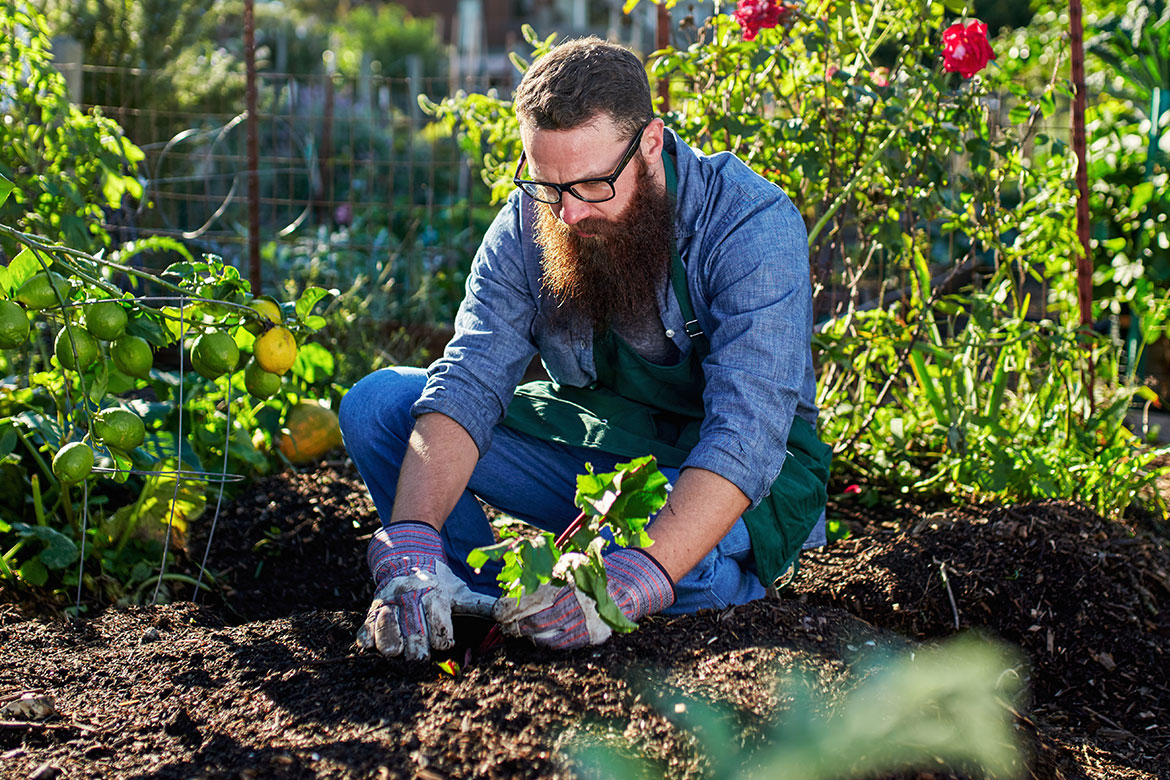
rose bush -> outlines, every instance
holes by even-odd
[[[976,20],[967,24],[957,23],[950,26],[943,32],[943,47],[944,69],[949,72],[958,72],[965,79],[971,78],[986,67],[989,61],[997,58],[988,41],[986,24]]]
[[[744,40],[751,41],[755,39],[761,29],[778,27],[789,14],[789,8],[784,3],[777,0],[740,0],[734,13],[734,17],[743,30]]]

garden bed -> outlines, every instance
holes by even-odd
[[[245,778],[258,777],[571,777],[573,748],[595,738],[624,754],[648,757],[667,777],[698,777],[709,764],[692,733],[671,720],[674,706],[688,697],[722,704],[743,743],[756,742],[792,703],[776,682],[796,669],[807,670],[828,691],[827,708],[864,675],[852,662],[868,647],[900,648],[976,627],[1022,648],[1030,664],[1031,703],[1017,721],[1029,751],[1027,776],[1042,778],[1170,778],[1170,694],[1166,680],[1170,627],[1170,552],[1150,524],[1110,524],[1074,505],[1052,502],[999,508],[875,511],[852,504],[833,506],[831,514],[845,518],[854,536],[808,557],[786,598],[679,618],[650,617],[639,631],[596,648],[552,656],[514,641],[450,676],[433,664],[414,666],[355,651],[351,641],[371,594],[363,548],[377,521],[359,480],[346,465],[273,476],[249,488],[221,513],[209,565],[220,574],[222,590],[202,602],[106,611],[76,624],[39,617],[17,604],[0,605],[0,700],[27,691],[50,696],[56,717],[0,726],[0,759],[5,777]],[[197,559],[205,543],[196,537],[189,550]]]

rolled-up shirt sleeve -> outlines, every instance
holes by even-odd
[[[493,221],[473,261],[462,302],[455,321],[455,332],[442,357],[430,366],[424,391],[410,411],[416,417],[431,412],[443,413],[462,426],[475,442],[481,456],[490,447],[493,427],[503,419],[516,387],[536,351],[531,335],[536,303],[525,275],[520,240],[520,217],[519,198],[513,195]]]
[[[700,322],[710,339],[711,351],[703,365],[706,384],[704,395],[705,415],[698,442],[682,467],[698,467],[717,473],[735,484],[755,506],[766,495],[784,463],[788,436],[806,378],[812,330],[811,292],[806,231],[802,218],[786,195],[776,188],[774,197],[761,198],[759,188],[750,191],[732,184],[721,191],[723,223],[708,233],[716,243],[701,245],[694,259],[702,264],[699,294],[710,304]]]

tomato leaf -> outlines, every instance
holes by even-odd
[[[10,194],[16,189],[16,185],[1,174],[0,175],[0,206],[3,206]]]
[[[340,292],[336,289],[325,290],[326,289],[314,286],[308,286],[295,303],[295,311],[297,316],[302,322],[306,322],[314,306],[325,297],[331,295],[336,296]]]
[[[78,559],[78,547],[69,537],[49,526],[30,525],[23,523],[13,523],[12,530],[19,536],[25,538],[34,538],[44,543],[45,549],[37,556],[44,565],[52,569],[60,569],[70,565]]]

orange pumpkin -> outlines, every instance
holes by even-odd
[[[303,464],[317,459],[329,451],[342,445],[342,437],[337,414],[316,402],[302,402],[293,407],[286,416],[284,429],[281,434],[279,445],[280,451],[294,464]]]

